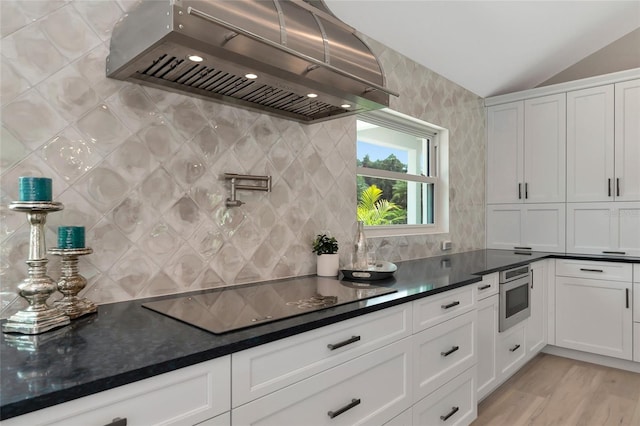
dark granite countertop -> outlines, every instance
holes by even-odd
[[[139,300],[101,305],[97,314],[73,321],[69,326],[34,336],[11,334],[2,334],[0,345],[1,374],[0,419],[6,419],[225,355],[350,318],[481,281],[483,275],[549,257],[615,261],[640,263],[640,258],[570,255],[534,252],[524,253],[502,250],[479,250],[470,252],[399,262],[394,278],[378,284],[391,287],[398,291],[391,294],[338,306],[242,330],[219,335],[213,334],[144,308],[143,303],[161,298]],[[294,286],[295,279],[289,279]]]

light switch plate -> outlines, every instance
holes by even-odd
[[[450,241],[442,241],[441,249],[444,251],[451,250],[452,248],[452,242]]]

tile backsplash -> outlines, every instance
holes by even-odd
[[[356,118],[352,116],[314,125],[305,125],[249,111],[106,78],[104,68],[112,27],[134,1],[2,1],[0,5],[2,43],[0,53],[1,76],[0,195],[0,317],[5,318],[27,304],[16,293],[17,285],[26,275],[29,230],[25,216],[8,210],[8,202],[17,199],[17,177],[28,175],[54,178],[54,199],[63,203],[65,210],[47,216],[47,242],[55,246],[57,225],[79,225],[87,228],[87,243],[95,252],[81,259],[80,272],[89,280],[84,294],[98,304],[235,284],[315,273],[315,259],[310,246],[314,234],[327,230],[337,237],[344,257],[355,233]],[[450,129],[450,234],[373,239],[380,257],[394,261],[440,254],[440,241],[452,239],[455,253],[484,247],[484,113],[482,99],[376,41],[363,37],[379,56],[390,87],[400,92],[400,98],[392,98],[392,109]],[[240,208],[226,209],[224,203],[230,189],[220,177],[225,172],[273,176],[272,193],[240,192],[238,197],[247,203]],[[59,277],[59,261],[50,255],[49,276]]]

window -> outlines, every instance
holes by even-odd
[[[400,235],[448,232],[448,130],[387,109],[360,114],[357,121],[357,181],[358,201],[357,212],[358,220],[364,221],[369,235]]]

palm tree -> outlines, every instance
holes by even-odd
[[[382,195],[383,191],[375,185],[372,185],[362,191],[360,199],[357,208],[357,221],[363,221],[365,225],[378,225],[391,224],[394,217],[394,210],[398,209],[397,205],[384,199],[380,199]]]

